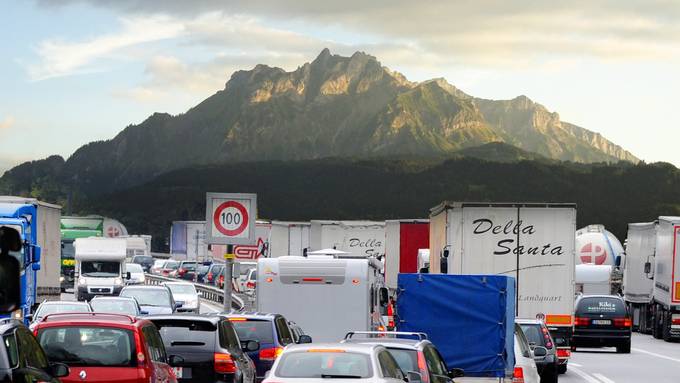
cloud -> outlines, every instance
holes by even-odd
[[[15,120],[13,116],[9,115],[4,118],[5,119],[0,120],[0,131],[9,129],[15,124]]]
[[[42,41],[37,48],[37,52],[40,59],[39,63],[30,65],[28,69],[30,78],[34,81],[44,80],[55,77],[66,76],[82,72],[98,71],[97,67],[92,65],[103,59],[112,59],[115,53],[123,49],[146,43],[167,39],[180,35],[184,29],[183,25],[166,16],[154,16],[152,17],[125,17],[120,19],[121,27],[120,32],[104,35],[80,42],[69,42],[54,40]]]

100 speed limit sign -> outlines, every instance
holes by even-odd
[[[207,193],[206,204],[206,221],[208,228],[208,242],[214,244],[226,244],[247,245],[255,242],[256,198],[256,194],[239,194]]]

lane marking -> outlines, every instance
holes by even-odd
[[[587,382],[590,383],[603,383],[603,382],[590,375],[583,371],[577,368],[572,367],[568,370],[572,371],[578,375]]]
[[[615,383],[614,381],[610,379],[599,373],[593,373],[593,376],[605,383]]]
[[[633,351],[642,353],[659,358],[660,358],[680,363],[680,359],[669,357],[665,355],[655,353],[640,349],[636,348],[632,348]]]
[[[569,362],[569,365],[572,366],[579,367],[583,367],[583,365],[577,363]]]

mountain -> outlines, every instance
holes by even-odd
[[[53,167],[50,176],[59,180],[62,189],[88,194],[104,194],[141,184],[168,171],[195,166],[249,161],[317,159],[331,157],[349,158],[396,157],[402,156],[439,158],[465,149],[496,142],[503,142],[549,159],[583,162],[639,162],[633,155],[598,134],[560,120],[559,115],[523,96],[507,101],[484,100],[470,96],[441,78],[418,83],[408,81],[404,76],[385,67],[374,57],[358,51],[350,57],[335,55],[325,48],[316,59],[290,72],[264,65],[234,73],[223,89],[181,115],[154,114],[138,125],[130,125],[111,140],[90,143],[77,150],[57,171]],[[18,188],[22,181],[14,179],[16,167],[0,178],[0,191],[30,190],[31,186]],[[41,168],[40,162],[28,166]]]

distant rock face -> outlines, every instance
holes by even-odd
[[[260,64],[251,70],[235,72],[223,89],[182,115],[154,114],[141,124],[127,127],[112,140],[91,143],[80,148],[64,165],[64,177],[87,190],[99,190],[104,185],[111,190],[140,183],[158,174],[188,166],[238,161],[310,159],[334,156],[440,155],[493,142],[503,142],[551,159],[586,162],[623,160],[637,162],[633,155],[595,133],[562,121],[557,114],[523,96],[507,101],[483,100],[469,96],[441,78],[419,83],[410,82],[402,75],[383,66],[372,56],[358,52],[349,57],[334,55],[325,48],[316,59],[290,72]]]

